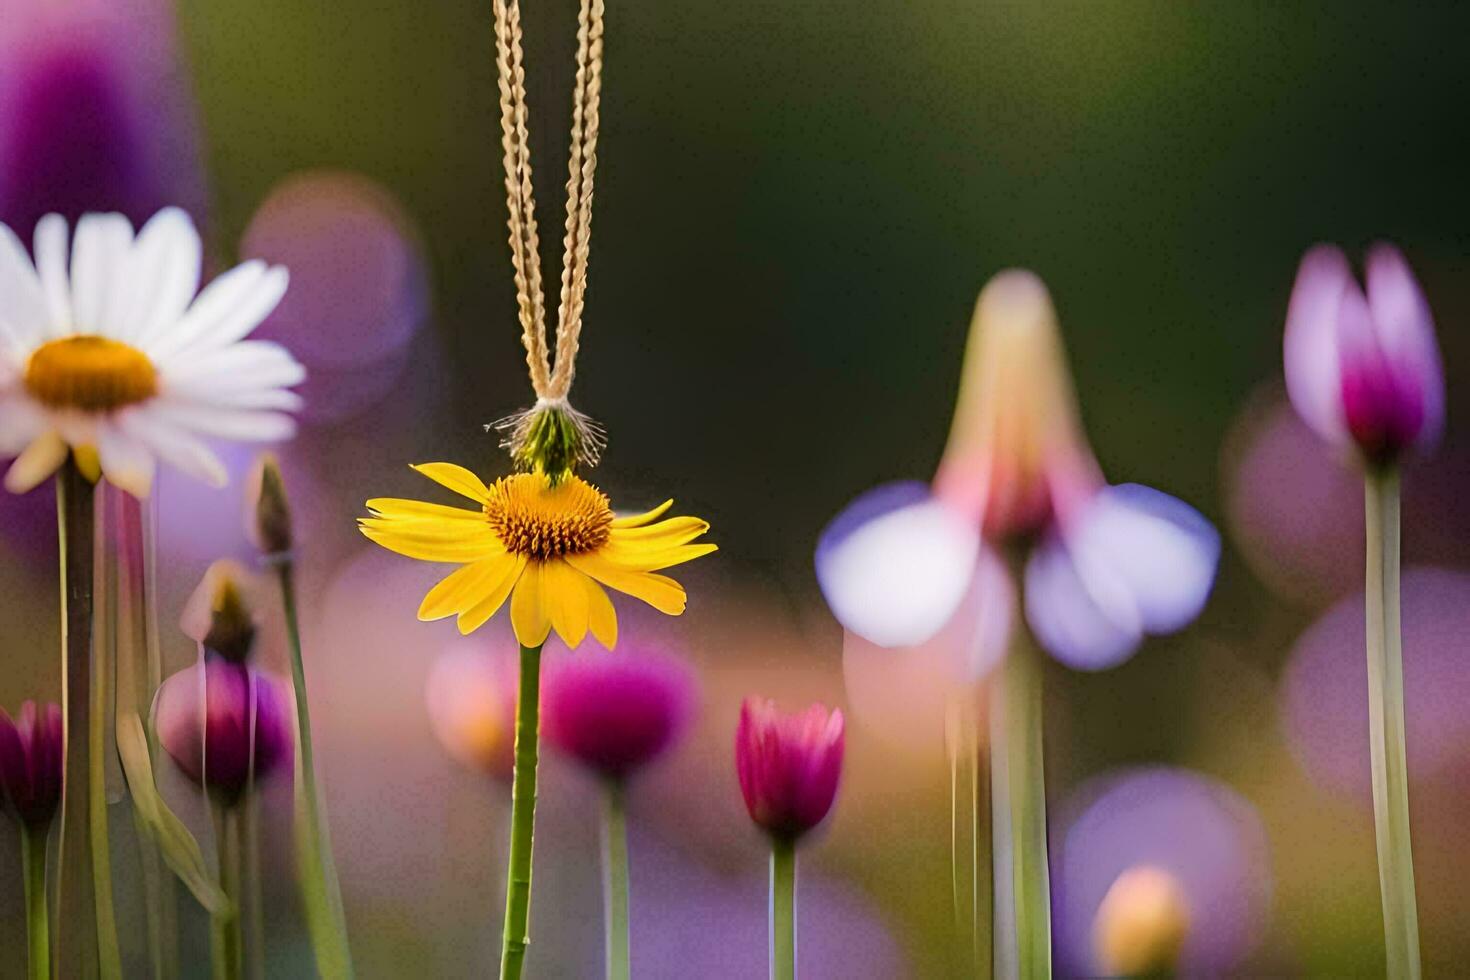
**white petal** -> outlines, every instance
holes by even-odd
[[[1037,639],[1058,660],[1079,670],[1099,670],[1114,666],[1128,658],[1142,640],[1142,618],[1118,582],[1081,569],[1061,537],[1053,533],[1034,549],[1025,569],[1024,602],[1028,622]]]
[[[216,437],[249,442],[275,442],[291,438],[295,433],[295,422],[291,417],[278,412],[221,408],[194,403],[162,400],[150,406],[150,411],[158,413],[159,418],[182,429]]]
[[[0,399],[0,455],[9,456],[18,453],[33,441],[45,423],[44,413],[29,399],[17,392]]]
[[[266,341],[242,341],[221,349],[180,354],[160,365],[162,386],[169,391],[183,391],[208,400],[212,393],[295,385],[305,379],[305,369],[280,345]]]
[[[151,448],[159,457],[185,473],[215,487],[223,487],[228,481],[227,469],[216,454],[201,440],[157,418],[146,408],[120,417],[119,424],[128,433]]]
[[[59,214],[47,214],[37,224],[34,235],[35,263],[40,284],[45,297],[48,314],[46,326],[47,335],[53,338],[66,336],[74,332],[74,323],[71,309],[68,279],[67,221]]]
[[[5,488],[14,493],[23,493],[32,489],[57,470],[67,458],[68,446],[55,431],[48,431],[35,439],[10,466],[5,478]]]
[[[1159,634],[1177,631],[1199,616],[1213,584],[1220,551],[1220,536],[1204,517],[1182,501],[1149,487],[1133,484],[1110,487],[1101,490],[1066,537],[1073,554],[1083,567],[1117,579],[1129,593],[1146,633]]]
[[[268,267],[261,260],[251,260],[218,277],[203,291],[179,323],[177,338],[162,339],[156,354],[161,357],[177,352],[203,352],[225,347],[247,336],[275,309],[286,291],[289,277],[285,268],[278,266]]]
[[[77,328],[80,332],[105,333],[104,320],[109,294],[116,278],[124,273],[132,242],[132,226],[123,215],[114,214],[86,214],[78,221],[73,242],[70,283],[72,306]]]
[[[979,532],[930,495],[922,484],[888,484],[858,498],[824,530],[815,555],[819,583],[833,613],[845,628],[881,646],[913,646],[927,641],[949,622],[969,590],[980,546]]]
[[[11,341],[27,350],[35,346],[47,331],[49,313],[44,293],[24,246],[8,226],[0,224],[0,304],[3,308],[0,318]]]
[[[130,274],[137,283],[130,309],[124,312],[122,323],[123,337],[144,348],[155,338],[163,335],[175,328],[198,288],[202,258],[202,249],[198,234],[189,216],[179,208],[165,208],[157,213],[140,231],[132,251]]]
[[[109,482],[139,499],[146,498],[150,492],[156,466],[153,456],[142,443],[112,425],[105,425],[98,428],[97,447],[103,473]]]

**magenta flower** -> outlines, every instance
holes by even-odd
[[[230,804],[239,800],[252,774],[258,783],[289,762],[292,749],[292,734],[287,697],[277,679],[251,668],[211,657],[202,665],[197,663],[167,678],[159,688],[154,707],[154,722],[161,744],[183,774]]]
[[[844,751],[844,719],[841,711],[814,704],[799,714],[781,714],[772,700],[749,698],[743,702],[735,742],[737,772],[743,797],[752,820],[774,838],[793,841],[823,821],[834,802],[840,778]]]
[[[824,530],[815,555],[819,582],[834,614],[847,630],[884,647],[914,647],[930,641],[954,619],[992,558],[982,557],[982,540],[1025,548],[1022,597],[1027,623],[1043,645],[1060,661],[1078,669],[1099,670],[1125,661],[1146,636],[1176,632],[1198,616],[1212,587],[1220,550],[1219,534],[1197,511],[1177,499],[1142,485],[1107,485],[1083,435],[1053,306],[1044,284],[1033,273],[1011,269],[994,276],[979,296],[954,423],[932,490],[920,483],[890,484],[860,496]],[[970,650],[965,657],[977,666],[994,664],[1000,653]]]
[[[1307,252],[1300,265],[1290,301],[1284,341],[1284,364],[1288,392],[1298,413],[1325,441],[1344,448],[1353,447],[1371,464],[1393,463],[1405,450],[1423,448],[1436,440],[1443,422],[1444,380],[1432,317],[1421,290],[1402,254],[1393,245],[1377,244],[1369,250],[1366,262],[1366,293],[1359,285],[1343,252],[1333,245],[1318,245]]]
[[[63,729],[61,708],[52,702],[40,705],[33,701],[25,701],[16,720],[0,708],[0,802],[4,802],[27,828],[42,829],[49,825],[60,803],[63,783]]]
[[[592,771],[611,780],[623,780],[661,754],[684,732],[693,713],[697,687],[691,670],[682,660],[652,647],[624,646],[617,651],[558,657],[547,662],[542,691],[544,733],[551,744]]]

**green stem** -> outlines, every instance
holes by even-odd
[[[89,810],[89,834],[92,857],[93,888],[100,975],[106,980],[122,977],[121,957],[116,930],[111,865],[106,769],[108,757],[107,730],[110,697],[115,694],[117,679],[114,668],[113,644],[117,622],[114,590],[106,588],[104,601],[96,604],[93,615],[103,622],[93,622],[91,703],[88,719],[89,758],[88,791],[92,804]],[[112,570],[103,569],[105,575]]]
[[[606,970],[609,980],[630,980],[629,909],[629,883],[624,786],[620,780],[608,780],[605,796],[603,835]]]
[[[521,646],[512,792],[512,818],[504,925],[502,937],[501,980],[516,980],[521,976],[526,950],[529,943],[529,915],[538,756],[540,663],[541,647]]]
[[[227,907],[213,917],[212,945],[215,980],[239,980],[243,971],[243,950],[240,824],[239,804],[218,804],[214,814],[220,888],[228,901]]]
[[[295,836],[302,892],[318,970],[323,980],[346,980],[354,975],[339,881],[334,862],[327,823],[316,774],[308,695],[296,600],[293,565],[288,558],[279,558],[276,565],[288,635],[296,712],[296,746],[299,763],[295,770]]]
[[[951,823],[951,870],[952,904],[956,933],[961,941],[966,974],[977,975],[981,972],[983,935],[980,926],[980,862],[981,858],[980,827],[980,767],[978,722],[969,700],[961,700],[950,705],[947,715],[947,749],[950,765]]]
[[[50,980],[50,940],[46,888],[47,828],[22,827],[22,852],[28,944],[28,980]]]
[[[796,973],[795,899],[796,879],[796,856],[794,839],[777,837],[772,839],[770,870],[770,980],[794,980]]]
[[[991,724],[992,800],[994,843],[994,973],[995,977],[1040,980],[1051,977],[1050,900],[1042,735],[1042,665],[1039,652],[1021,628],[992,689]]]
[[[1387,976],[1392,980],[1416,980],[1420,975],[1420,954],[1408,801],[1400,611],[1400,504],[1398,471],[1392,467],[1370,470],[1365,480],[1366,540],[1366,644],[1369,687],[1369,733],[1376,837],[1387,957]]]

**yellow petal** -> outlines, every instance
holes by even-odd
[[[5,488],[12,492],[21,493],[28,492],[53,473],[66,461],[68,446],[55,431],[49,431],[35,438],[12,463],[5,477]]]
[[[673,518],[650,525],[633,528],[615,528],[610,531],[611,537],[618,540],[663,546],[669,546],[687,543],[707,532],[710,526],[708,522],[694,517],[683,516]]]
[[[671,615],[680,615],[684,610],[687,600],[683,587],[670,578],[648,572],[628,570],[608,560],[599,551],[566,557],[567,563],[607,586],[640,599],[662,612]]]
[[[484,522],[484,511],[472,510],[415,500],[396,498],[375,498],[367,501],[366,506],[375,516],[388,519],[418,520],[462,520]]]
[[[615,609],[610,599],[600,585],[590,577],[582,574],[581,579],[588,593],[589,627],[596,640],[610,651],[617,645],[618,629]]]
[[[670,498],[657,507],[644,513],[615,518],[611,523],[611,527],[618,528],[630,528],[642,526],[655,520],[670,509],[674,501]]]
[[[411,468],[440,484],[479,503],[484,503],[488,495],[488,488],[473,472],[455,464],[439,462],[413,465]]]
[[[511,621],[519,645],[526,647],[539,647],[543,645],[550,631],[551,622],[544,598],[543,576],[545,564],[538,561],[528,563],[516,585],[511,600]]]
[[[100,456],[96,447],[92,445],[83,445],[72,448],[73,457],[79,470],[88,481],[94,484],[100,479],[102,471]]]
[[[544,563],[542,571],[543,579],[544,599],[553,627],[569,648],[575,649],[585,637],[589,623],[589,598],[583,582],[588,580],[586,576],[559,559]]]
[[[449,575],[434,586],[425,597],[418,611],[420,621],[434,621],[464,611],[479,602],[487,592],[499,583],[511,561],[508,555],[501,555],[465,565]]]
[[[366,537],[391,551],[420,560],[454,563],[468,563],[492,557],[505,552],[504,546],[487,527],[469,534],[456,527],[433,527],[369,518],[359,519],[359,528]]]
[[[509,562],[503,565],[501,577],[494,585],[477,603],[462,611],[457,621],[459,631],[466,635],[478,628],[486,622],[499,610],[520,578],[528,560],[523,556],[509,556]]]
[[[609,562],[617,565],[628,571],[651,571],[671,567],[716,551],[717,545],[710,543],[690,544],[667,548],[651,548],[624,545],[620,542],[612,542],[599,551]]]

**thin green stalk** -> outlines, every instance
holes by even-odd
[[[88,721],[89,756],[88,791],[93,804],[89,810],[89,835],[92,854],[93,888],[100,975],[106,980],[122,977],[121,959],[116,930],[112,881],[107,798],[107,765],[108,755],[107,734],[109,697],[115,689],[111,643],[103,639],[92,643],[92,668],[91,703]],[[101,610],[98,616],[110,623],[105,629],[111,629],[111,610]]]
[[[288,635],[297,720],[294,817],[298,870],[318,972],[324,980],[346,980],[354,975],[338,876],[334,862],[327,823],[316,774],[310,714],[294,582],[294,567],[289,558],[277,557],[276,566]]]
[[[46,889],[47,828],[22,827],[22,853],[28,944],[28,980],[50,980],[50,937]]]
[[[614,779],[607,782],[604,800],[603,855],[606,969],[609,980],[630,980],[629,909],[629,878],[624,790],[622,781]]]
[[[1369,734],[1376,838],[1384,924],[1388,979],[1415,980],[1421,975],[1418,921],[1410,831],[1405,734],[1400,608],[1400,504],[1398,471],[1392,467],[1370,470],[1365,481],[1366,537],[1366,648],[1369,685]]]
[[[212,948],[215,980],[239,980],[243,972],[243,950],[241,866],[241,822],[238,804],[219,804],[214,811],[220,889],[228,900],[228,907],[212,919]]]
[[[519,679],[512,793],[512,817],[504,924],[502,937],[501,980],[516,980],[521,976],[526,949],[529,944],[529,915],[538,756],[540,664],[541,647],[522,647],[520,651]]]
[[[249,923],[247,934],[249,951],[246,963],[249,975],[255,980],[265,980],[265,932],[264,907],[261,872],[259,798],[256,793],[252,761],[248,784],[250,788],[237,807],[240,811],[240,832],[243,839],[243,902],[239,912],[242,918],[248,911]]]
[[[974,710],[966,699],[951,705],[947,715],[947,749],[950,765],[951,817],[951,870],[952,904],[956,934],[961,942],[966,972],[978,976],[983,962],[981,949],[983,938],[980,926],[980,862],[981,858],[979,796],[979,732]]]
[[[1020,629],[992,690],[992,807],[994,823],[994,972],[996,977],[1042,980],[1051,976],[1050,900],[1042,735],[1042,666],[1040,655],[1024,631]]]
[[[794,980],[796,973],[796,945],[795,922],[796,856],[794,839],[778,837],[772,839],[770,870],[770,904],[769,908],[770,952],[770,980]]]

